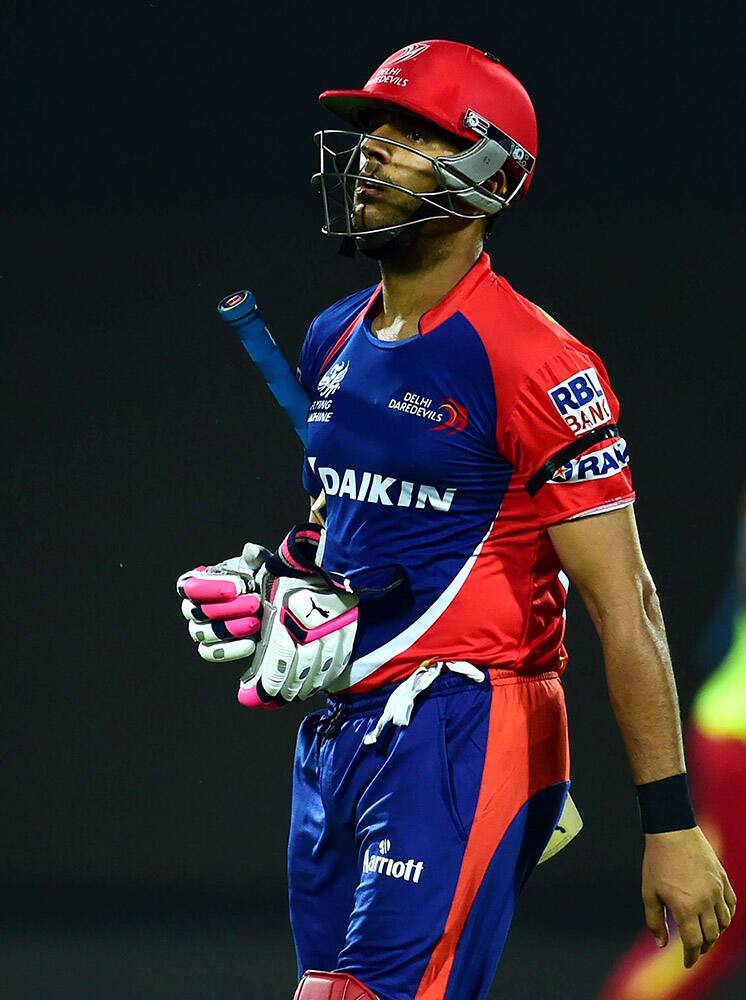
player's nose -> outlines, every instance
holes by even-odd
[[[385,126],[382,126],[373,133],[366,135],[362,141],[360,150],[361,154],[361,163],[364,164],[370,161],[380,165],[389,161],[393,152],[396,147],[385,141],[387,136],[380,134],[385,131]]]

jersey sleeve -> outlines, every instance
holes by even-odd
[[[499,444],[513,464],[518,483],[532,498],[539,521],[545,526],[631,504],[635,498],[629,466],[628,450],[618,426],[620,408],[604,366],[596,354],[570,345],[526,379],[520,390]]]
[[[318,379],[319,353],[319,347],[316,327],[318,316],[310,326],[300,350],[296,372],[296,376],[309,398],[313,398],[313,391]],[[322,490],[322,484],[313,466],[313,461],[305,450],[302,472],[302,480],[304,491],[316,499]]]
[[[316,358],[317,351],[314,334],[314,329],[316,322],[316,318],[310,325],[300,350],[296,372],[296,376],[307,395],[311,396],[312,390],[315,383],[312,369]]]

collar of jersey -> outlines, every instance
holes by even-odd
[[[433,331],[459,310],[462,303],[466,300],[476,287],[492,273],[491,262],[489,256],[484,250],[472,267],[441,301],[421,316],[419,323],[419,335],[423,336]],[[373,292],[361,316],[361,325],[369,341],[379,347],[386,349],[402,346],[418,339],[416,335],[399,341],[384,341],[377,338],[371,329],[372,318],[375,314],[382,287],[380,282]]]

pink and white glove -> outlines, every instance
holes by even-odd
[[[210,662],[232,661],[252,656],[256,648],[256,640],[261,627],[261,597],[256,576],[270,554],[266,548],[247,542],[240,557],[232,557],[213,566],[200,566],[181,575],[177,581],[177,591],[184,599],[181,606],[182,613],[189,622],[189,634],[198,645],[199,656]]]
[[[325,579],[315,576],[300,578],[272,575],[265,566],[261,574],[263,603],[261,637],[251,663],[241,679],[238,695],[239,702],[246,707],[265,707],[269,704],[280,705],[297,698],[304,701],[319,690],[330,690],[334,682],[343,674],[351,659],[358,618],[358,598],[354,595],[331,587]]]
[[[203,659],[213,662],[247,659],[251,660],[241,679],[237,700],[246,707],[276,708],[295,698],[306,699],[319,690],[331,690],[350,664],[357,625],[358,601],[347,578],[325,572],[318,563],[325,533],[317,524],[307,523],[293,527],[274,554],[250,542],[245,546],[242,555],[208,567],[201,566],[181,575],[176,589],[183,598],[182,612],[189,622],[189,631]]]

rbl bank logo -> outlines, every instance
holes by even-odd
[[[578,436],[611,420],[611,414],[608,402],[594,367],[581,371],[550,389],[548,393],[555,407],[574,435]]]

